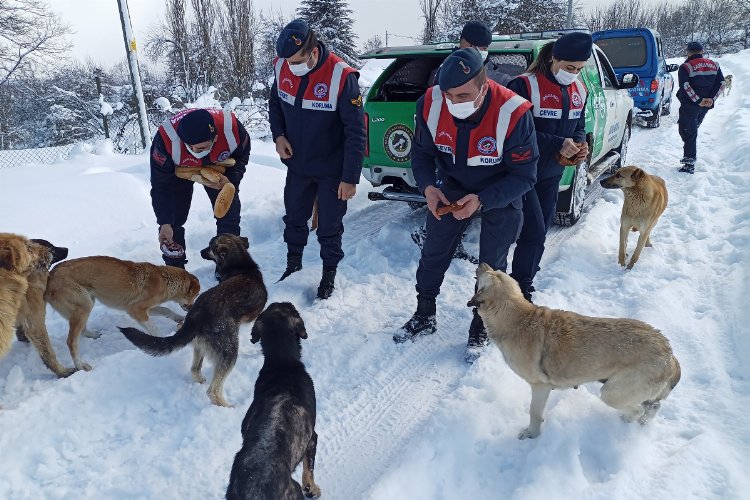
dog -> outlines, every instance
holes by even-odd
[[[300,339],[307,339],[304,323],[294,306],[289,303],[272,303],[258,318],[253,326],[251,337],[252,344],[260,341],[265,360],[256,381],[253,401],[242,423],[243,446],[235,457],[226,494],[226,499],[281,500],[303,499],[303,494],[308,497],[320,497],[321,491],[315,482],[313,473],[318,435],[315,431],[316,401],[313,382],[300,359]],[[290,476],[301,461],[303,462],[302,487]]]
[[[19,314],[26,303],[26,297],[29,287],[29,277],[37,271],[46,274],[54,258],[53,253],[45,246],[28,239],[20,235],[9,233],[0,233],[0,358],[4,357],[10,350]]]
[[[661,404],[680,380],[680,366],[673,354],[668,340],[657,330],[644,322],[628,319],[587,317],[576,313],[536,306],[525,299],[516,281],[506,274],[482,263],[477,270],[477,291],[467,305],[477,308],[489,335],[512,370],[531,385],[530,426],[519,434],[519,439],[534,438],[540,435],[544,409],[550,390],[571,388],[587,382],[602,381],[601,398],[607,405],[621,411],[624,421],[638,420],[643,426],[656,414]]]
[[[723,97],[724,96],[726,92],[727,97],[730,93],[732,86],[733,76],[731,75],[726,75],[724,78],[721,92]]]
[[[207,393],[212,404],[227,407],[231,406],[223,397],[223,384],[237,360],[239,344],[238,331],[241,324],[254,321],[263,310],[267,301],[267,292],[260,270],[248,252],[249,244],[247,238],[228,234],[222,234],[212,238],[208,247],[201,251],[201,257],[216,262],[219,284],[200,295],[188,312],[181,327],[173,336],[161,338],[148,335],[134,328],[120,328],[124,335],[141,350],[153,356],[163,356],[193,343],[194,352],[191,373],[194,380],[202,385],[206,380],[200,372],[205,354],[214,364],[214,374]]]
[[[167,317],[179,324],[184,317],[160,305],[168,301],[177,302],[185,311],[191,307],[200,291],[200,284],[197,278],[183,269],[163,265],[159,266],[143,262],[133,262],[105,256],[92,256],[65,261],[55,266],[50,273],[44,298],[48,304],[69,322],[67,344],[76,369],[89,371],[93,368],[79,357],[78,343],[81,334],[90,338],[98,338],[100,334],[89,331],[86,325],[96,300],[109,307],[125,311],[136,321],[150,332],[158,334],[157,330],[150,320],[150,314]]]
[[[635,166],[628,166],[619,169],[611,176],[600,181],[601,186],[608,189],[622,189],[624,193],[624,201],[621,216],[621,222],[619,240],[618,263],[625,267],[627,241],[630,230],[639,232],[636,248],[626,268],[631,270],[639,258],[644,246],[651,247],[650,234],[668,203],[668,193],[664,180],[657,176],[648,174],[643,170]]]
[[[20,308],[16,324],[16,336],[19,341],[31,343],[39,354],[45,365],[59,378],[64,378],[75,372],[74,368],[65,367],[60,364],[52,347],[46,327],[46,304],[44,298],[48,280],[49,272],[48,268],[38,268],[31,272],[27,279],[29,285]],[[68,248],[58,247],[43,239],[32,239],[29,241],[47,248],[51,255],[51,265],[67,258]]]

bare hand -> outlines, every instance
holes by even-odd
[[[456,202],[456,204],[461,205],[466,205],[461,209],[453,212],[453,217],[459,220],[466,219],[470,217],[481,207],[481,203],[477,194],[468,194]]]
[[[279,136],[275,142],[276,146],[276,150],[279,155],[281,159],[288,159],[292,157],[293,153],[291,145],[287,139],[287,138],[283,136]]]
[[[711,107],[713,104],[713,99],[709,98],[703,98],[699,104],[700,107]]]
[[[173,244],[173,230],[170,224],[164,224],[160,227],[158,239],[160,244]]]
[[[579,150],[578,146],[575,143],[573,139],[569,138],[565,138],[562,146],[560,150],[560,154],[567,158],[571,158],[577,154]]]
[[[440,189],[432,185],[430,185],[425,189],[424,194],[427,202],[427,206],[429,210],[433,215],[436,219],[440,220],[441,216],[437,214],[436,210],[437,210],[438,203],[442,203],[445,205],[449,205],[451,202],[448,200]]]
[[[583,142],[578,152],[575,157],[576,160],[578,160],[582,161],[588,157],[589,153],[589,148],[587,143]]]
[[[356,184],[352,184],[348,183],[342,181],[338,187],[338,199],[346,201],[352,199],[356,193]]]
[[[217,183],[212,183],[206,180],[202,184],[212,189],[214,189],[221,190],[225,184],[229,183],[229,182],[228,178],[224,175],[222,173],[221,178]]]

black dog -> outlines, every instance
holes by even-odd
[[[267,292],[260,269],[248,253],[249,243],[247,238],[228,234],[222,234],[212,238],[208,248],[200,252],[215,262],[223,277],[221,282],[198,297],[186,315],[183,325],[172,337],[154,337],[134,328],[119,328],[132,343],[145,352],[154,356],[163,356],[192,343],[194,351],[191,373],[195,381],[201,383],[205,382],[201,369],[205,354],[214,362],[214,375],[207,392],[212,403],[221,406],[230,406],[223,396],[223,382],[234,367],[239,351],[238,331],[241,324],[253,321],[264,309],[267,299]]]
[[[265,360],[256,382],[253,401],[242,423],[243,446],[235,458],[226,495],[229,500],[249,499],[258,500],[297,500],[306,497],[320,497],[320,489],[315,483],[313,473],[317,441],[317,435],[314,429],[316,414],[316,401],[313,383],[300,359],[300,339],[308,338],[304,323],[292,303],[272,303],[257,319],[252,329],[251,342],[255,343],[260,340]],[[301,460],[303,464],[302,487],[290,476]]]

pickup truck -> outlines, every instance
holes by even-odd
[[[456,42],[381,48],[362,54],[362,59],[393,59],[369,90],[364,107],[367,137],[363,174],[373,186],[386,186],[384,190],[369,192],[370,200],[390,200],[408,202],[414,209],[423,205],[424,197],[418,190],[411,170],[410,153],[413,139],[415,107],[417,101],[431,85],[436,71],[447,56],[459,46]],[[619,79],[603,51],[595,46],[592,55],[581,74],[589,95],[586,105],[586,130],[590,153],[589,158],[577,167],[567,167],[560,182],[558,203],[555,221],[561,225],[573,225],[579,220],[584,206],[586,188],[600,175],[624,164],[633,121],[633,101],[627,89],[636,86],[639,78],[633,74],[625,74]],[[536,56],[541,48],[566,32],[559,31],[505,35],[495,35],[488,49],[489,57],[486,64],[489,77],[502,84],[523,73]]]

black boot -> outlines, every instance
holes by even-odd
[[[696,162],[695,158],[685,157],[681,160],[682,167],[677,171],[692,174],[694,174],[695,162]]]
[[[285,271],[277,282],[277,283],[282,281],[292,274],[302,269],[302,253],[287,253],[287,266]]]
[[[429,298],[418,295],[417,298],[418,303],[416,311],[410,320],[405,323],[400,330],[393,335],[394,342],[398,343],[402,343],[407,340],[416,338],[417,336],[433,334],[436,330],[436,303],[434,298]]]
[[[317,295],[318,299],[324,300],[329,298],[332,294],[334,290],[334,284],[336,273],[337,271],[335,267],[331,268],[324,267],[321,280],[317,291]]]
[[[535,292],[535,288],[531,285],[527,287],[521,286],[521,290],[524,297],[528,302],[533,304],[532,297],[532,293]]]
[[[479,315],[475,307],[473,310],[473,318],[469,329],[469,333],[465,358],[468,363],[473,363],[481,354],[485,347],[490,343],[482,319]]]

